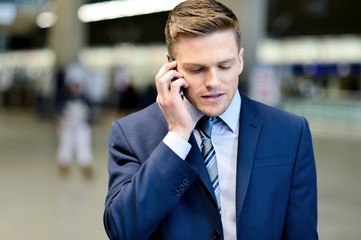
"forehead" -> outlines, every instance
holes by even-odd
[[[218,31],[206,36],[196,36],[198,37],[184,36],[180,37],[174,49],[174,56],[175,60],[185,62],[183,61],[189,62],[206,61],[214,60],[221,61],[238,55],[238,47],[234,32],[233,30],[225,30],[221,31]]]

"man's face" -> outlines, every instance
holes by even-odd
[[[227,30],[223,31],[219,31],[207,36],[193,37],[184,36],[179,39],[175,49],[175,58],[177,62],[177,70],[182,73],[186,82],[190,86],[184,90],[185,97],[189,100],[192,105],[205,115],[210,116],[218,116],[225,112],[233,98],[238,86],[238,77],[243,69],[243,48],[239,52],[233,32],[232,30]]]

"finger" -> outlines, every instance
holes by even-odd
[[[161,78],[156,80],[156,85],[158,93],[158,94],[163,95],[169,94],[170,87],[170,83],[172,79],[173,79],[175,75],[175,71],[173,70],[170,71],[164,74]]]
[[[176,68],[177,64],[175,61],[171,62],[168,62],[168,61],[164,63],[157,74],[155,78],[157,79],[155,80],[159,79],[168,72],[173,69]]]
[[[184,76],[180,73],[174,70],[168,70],[163,76],[159,76],[160,74],[156,77],[156,85],[158,93],[162,95],[169,94],[170,86],[172,79],[177,78],[175,79],[181,78]]]
[[[169,90],[171,90],[171,94],[173,95],[175,94],[179,94],[181,88],[187,88],[188,86],[187,82],[183,79],[185,78],[180,78],[172,82],[170,82],[171,89]]]
[[[165,91],[164,86],[164,84],[168,84],[169,80],[172,79],[173,75],[170,75],[169,73],[174,65],[174,63],[165,63],[161,68],[157,74],[155,78],[155,82],[158,90],[159,90],[162,92],[164,92]]]

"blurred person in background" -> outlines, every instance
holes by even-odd
[[[164,63],[155,78],[158,95],[155,103],[144,109],[113,122],[108,142],[109,152],[109,188],[105,204],[104,225],[110,239],[167,239],[171,240],[248,239],[256,240],[277,239],[288,239],[305,240],[318,239],[317,226],[317,199],[316,172],[311,135],[307,121],[302,117],[253,101],[238,91],[239,76],[243,69],[243,49],[240,44],[240,32],[238,20],[234,12],[219,2],[210,0],[189,0],[179,4],[169,15],[165,30],[169,58],[174,59]],[[184,98],[179,94],[182,87]]]
[[[91,137],[91,128],[89,123],[91,114],[89,104],[87,100],[84,87],[85,75],[75,67],[70,67],[67,72],[66,76],[66,80],[69,91],[69,96],[65,102],[61,112],[59,132],[59,143],[57,157],[59,166],[60,174],[64,176],[68,175],[70,166],[75,155],[78,163],[85,177],[90,178],[93,176],[93,171],[91,165],[93,159]]]
[[[13,69],[7,67],[1,66],[0,71],[0,108],[3,104],[5,105],[9,105],[8,100],[9,96],[9,91],[13,85],[14,71]]]

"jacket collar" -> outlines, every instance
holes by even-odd
[[[262,126],[262,122],[257,116],[257,111],[255,110],[253,101],[241,94],[242,100],[242,110],[240,114],[240,121],[239,136],[238,145],[237,168],[236,193],[236,219],[238,220],[243,206],[250,180],[256,149],[258,141]]]

